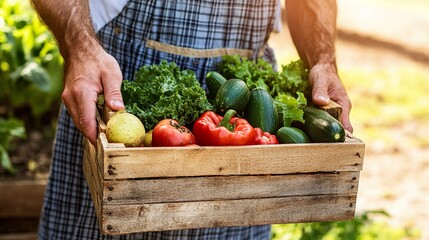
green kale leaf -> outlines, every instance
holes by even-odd
[[[134,81],[123,81],[121,90],[126,109],[128,112],[132,113],[141,119],[148,130],[153,129],[160,120],[168,118],[175,119],[181,124],[189,126],[205,111],[214,109],[212,105],[208,102],[205,92],[197,80],[194,72],[189,70],[182,70],[173,62],[169,64],[166,60],[162,60],[159,65],[153,65],[143,66],[136,74]]]

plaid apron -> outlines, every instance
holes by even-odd
[[[213,70],[224,54],[238,54],[244,57],[252,58],[263,57],[275,66],[273,53],[266,44],[273,27],[277,0],[243,0],[239,1],[225,0],[150,0],[146,1],[130,0],[119,15],[98,32],[98,36],[106,51],[116,58],[122,70],[124,79],[132,80],[136,71],[143,65],[157,64],[163,59],[175,62],[180,68],[193,70],[204,87],[204,77],[208,71]],[[270,239],[270,225],[255,226],[215,228],[139,233],[115,236],[104,236],[100,234],[93,205],[88,188],[83,175],[82,164],[83,153],[82,136],[75,127],[65,107],[63,105],[59,116],[50,175],[39,227],[39,239],[53,240],[113,239],[246,239]]]

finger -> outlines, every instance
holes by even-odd
[[[120,70],[119,66],[116,61],[112,58],[113,60],[112,67],[109,72],[103,72],[102,77],[101,75],[102,79],[103,88],[105,99],[106,104],[110,109],[115,110],[120,110],[124,108],[124,106],[121,92],[122,74]]]
[[[350,121],[349,114],[349,112],[345,111],[341,114],[340,121],[345,129],[351,133],[353,133],[353,127]]]
[[[65,89],[62,94],[62,98],[63,102],[66,107],[68,113],[71,117],[76,128],[80,131],[81,131],[81,129],[79,123],[79,115],[77,109],[73,106],[76,106],[76,102],[71,92],[66,89]]]
[[[75,87],[65,88],[62,95],[63,101],[66,106],[69,113],[72,118],[76,128],[95,145],[96,141],[96,134],[97,129],[96,126],[95,113],[97,96],[97,92],[89,90],[89,88]]]
[[[76,102],[77,103],[78,121],[81,130],[85,137],[87,137],[90,142],[94,145],[96,144],[97,134],[96,110],[97,92],[93,91],[83,91],[81,92],[85,97],[77,95]]]
[[[353,133],[353,129],[352,125],[350,121],[350,115],[351,107],[350,103],[340,103],[342,102],[338,103],[342,106],[342,113],[340,117],[340,121],[345,129],[351,133]]]

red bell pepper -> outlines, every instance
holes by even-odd
[[[157,124],[153,130],[152,135],[152,141],[151,145],[154,147],[171,146],[186,146],[191,145],[197,143],[192,133],[189,129],[184,126],[180,125],[176,120],[170,119],[164,119]]]
[[[277,144],[279,143],[277,138],[276,135],[273,135],[268,132],[263,132],[262,129],[258,128],[254,128],[256,132],[255,144]]]
[[[246,145],[250,145],[255,143],[256,132],[252,126],[244,118],[232,117],[236,114],[236,110],[228,110],[223,117],[211,111],[207,111],[202,114],[199,119],[197,119],[193,126],[193,133],[197,141],[197,145],[208,146],[223,146]]]

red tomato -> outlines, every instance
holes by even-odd
[[[189,129],[184,126],[181,126],[176,120],[170,119],[164,119],[157,124],[153,130],[152,135],[152,146],[156,147],[171,146],[185,146],[197,143],[196,142],[195,137]]]

